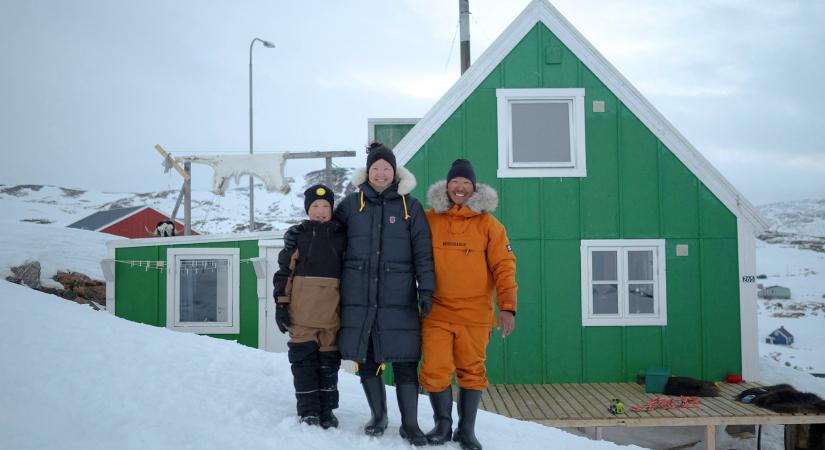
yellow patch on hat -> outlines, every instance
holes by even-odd
[[[319,196],[323,196],[326,194],[326,190],[322,187],[320,187],[316,189],[315,193]]]

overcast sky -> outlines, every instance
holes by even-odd
[[[273,41],[276,49],[254,46],[255,150],[263,152],[357,149],[361,165],[369,117],[421,117],[458,78],[459,53],[456,32],[458,5],[457,0],[245,1],[175,1],[3,0],[0,4],[0,152],[0,184],[45,184],[108,191],[152,191],[180,186],[177,174],[164,174],[152,145],[159,143],[176,154],[203,152],[248,152],[248,46],[254,36]],[[825,198],[825,90],[821,81],[825,67],[825,1],[751,0],[587,0],[558,0],[552,3],[754,204],[808,198]],[[526,0],[470,0],[472,57],[476,59],[530,1]],[[195,188],[208,189],[212,171],[196,168]]]

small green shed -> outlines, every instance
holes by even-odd
[[[749,202],[546,0],[533,0],[420,121],[376,119],[369,123],[370,134],[395,147],[396,157],[419,178],[413,195],[424,201],[427,186],[444,177],[453,159],[466,158],[473,162],[479,181],[496,187],[501,200],[496,215],[506,226],[517,261],[519,304],[516,332],[505,340],[494,334],[488,353],[488,373],[492,383],[630,382],[647,367],[668,367],[673,374],[720,381],[729,372],[752,380],[758,373],[755,276],[755,234],[767,225]]]
[[[271,351],[286,351],[287,337],[279,332],[275,323],[274,303],[271,299],[271,280],[277,268],[277,255],[283,246],[283,231],[237,234],[186,236],[160,238],[128,239],[107,241],[107,258],[101,262],[107,281],[107,311],[126,319],[155,326],[233,340],[245,345]]]

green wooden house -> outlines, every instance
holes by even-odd
[[[217,235],[184,236],[160,238],[130,239],[107,241],[107,258],[101,263],[107,280],[107,311],[126,319],[155,326],[233,340],[245,345],[270,351],[286,351],[287,337],[279,332],[274,321],[275,315],[271,280],[277,268],[277,255],[283,246],[283,231]]]
[[[546,0],[534,0],[421,120],[370,120],[370,136],[394,147],[397,159],[419,178],[413,195],[422,200],[429,185],[444,177],[454,158],[471,159],[479,181],[497,188],[501,201],[495,215],[505,224],[518,262],[519,302],[516,331],[505,340],[496,334],[491,340],[487,364],[491,383],[549,383],[634,381],[638,372],[650,367],[668,367],[673,374],[720,381],[729,372],[752,380],[758,373],[755,272],[755,234],[767,225],[750,203]]]

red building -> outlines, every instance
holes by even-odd
[[[169,220],[169,217],[148,206],[139,206],[135,207],[123,208],[100,211],[67,226],[67,227],[102,232],[128,238],[144,238],[154,236],[153,232],[158,222]],[[183,224],[175,220],[176,235],[183,235]],[[191,235],[199,235],[196,231],[191,231]]]

